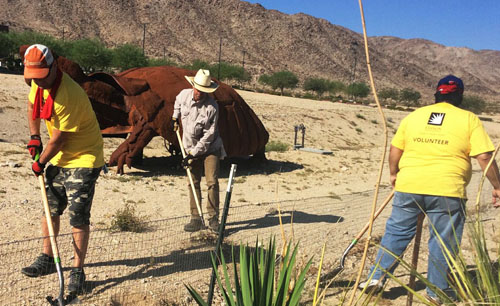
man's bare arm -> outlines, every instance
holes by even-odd
[[[33,109],[33,105],[32,103],[28,101],[27,114],[28,122],[30,131],[30,135],[40,135],[40,122],[41,122],[40,118],[38,118],[34,120],[32,118]]]
[[[404,151],[392,145],[390,146],[389,159],[390,179],[391,184],[394,189],[395,186],[396,178],[399,171],[399,162]]]
[[[494,189],[492,193],[493,197],[493,205],[496,207],[500,207],[500,201],[498,204],[496,199],[500,199],[500,178],[499,169],[497,164],[494,159],[491,165],[486,174],[486,176],[492,185]],[[492,152],[487,152],[474,156],[478,162],[481,168],[484,172],[486,168],[492,157]]]

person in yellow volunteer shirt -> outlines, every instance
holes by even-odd
[[[452,75],[448,75],[439,81],[435,95],[435,103],[418,109],[403,119],[392,141],[389,156],[390,180],[395,192],[392,213],[386,224],[386,228],[376,260],[376,264],[372,267],[368,280],[360,284],[361,289],[365,288],[369,291],[382,289],[387,276],[384,271],[393,272],[397,265],[396,258],[383,250],[383,248],[398,256],[402,254],[415,234],[418,215],[423,211],[429,219],[430,238],[429,239],[428,280],[451,298],[455,298],[454,292],[450,287],[446,278],[449,268],[436,233],[440,235],[448,250],[455,255],[461,240],[465,218],[466,187],[471,178],[471,157],[475,158],[484,172],[491,158],[494,147],[478,117],[474,114],[458,107],[462,103],[464,86],[462,80]],[[486,176],[493,186],[493,206],[499,207],[497,200],[500,196],[500,183],[498,165],[494,160]],[[438,301],[439,297],[431,288],[427,288],[427,296],[434,301]]]
[[[59,232],[60,216],[68,207],[74,242],[74,258],[68,288],[69,293],[82,293],[85,280],[83,267],[88,245],[89,237],[90,212],[96,183],[104,163],[103,152],[103,142],[98,122],[89,100],[83,89],[65,73],[59,69],[50,49],[42,45],[36,44],[29,47],[24,54],[24,78],[31,86],[28,105],[28,117],[31,139],[28,144],[28,149],[33,160],[32,169],[36,176],[45,174],[47,196],[54,225],[55,236]],[[46,220],[42,217],[43,248],[42,253],[31,265],[20,270],[25,276],[36,277],[56,272]],[[40,135],[41,118],[45,121],[50,138],[44,151]]]

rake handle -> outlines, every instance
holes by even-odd
[[[186,167],[186,170],[187,174],[190,184],[191,188],[195,201],[197,209],[201,219],[202,224],[205,228],[205,223],[200,203],[194,184],[191,171],[189,167]],[[177,129],[176,132],[177,137],[181,150],[181,152],[184,159],[186,157],[186,153],[183,144],[182,139],[180,135],[179,129]]]
[[[42,198],[44,209],[51,247],[56,267],[59,280],[59,288],[60,286],[59,296],[57,299],[59,306],[64,305],[64,280],[62,270],[61,262],[58,249],[57,242],[55,237],[53,225],[49,206],[45,186],[45,182],[43,174],[40,174],[38,177]]]
[[[347,247],[342,256],[341,262],[341,266],[343,269],[345,258],[351,249],[356,245],[358,241],[365,233],[368,230],[370,223],[369,221],[358,234],[352,241],[348,247]],[[392,199],[394,195],[394,190],[391,191],[391,192],[382,204],[377,210],[374,215],[374,219],[376,219],[385,208],[387,205]]]

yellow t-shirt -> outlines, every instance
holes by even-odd
[[[392,145],[404,151],[399,163],[399,171],[397,175],[395,190],[401,192],[420,194],[466,198],[466,192],[465,188],[471,179],[471,164],[470,157],[483,153],[494,151],[494,147],[482,124],[477,116],[470,112],[459,108],[445,102],[441,102],[418,109],[403,119],[392,141]]]
[[[49,162],[54,165],[65,168],[96,168],[104,165],[103,148],[103,141],[98,122],[87,95],[82,88],[65,73],[63,73],[63,77],[55,98],[52,116],[50,121],[45,120],[48,131],[50,137],[52,137],[52,130],[56,129],[63,132],[70,132],[71,136],[67,140],[63,147]],[[34,103],[36,93],[38,86],[32,81],[29,96],[29,102]],[[47,99],[50,90],[43,90],[44,99]]]

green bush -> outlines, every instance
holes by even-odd
[[[280,89],[281,95],[283,95],[285,87],[292,89],[296,87],[298,83],[298,79],[295,74],[289,71],[283,70],[285,71],[281,71],[271,74],[273,75],[261,75],[258,81],[263,84],[270,86],[274,89]]]
[[[200,69],[208,69],[211,71],[211,75],[214,76],[216,76],[214,72],[215,71],[210,70],[211,66],[208,62],[200,60],[201,59],[196,59],[190,64],[181,66],[182,68],[190,70],[196,71]]]
[[[318,96],[322,96],[323,93],[328,91],[329,89],[328,84],[328,80],[320,78],[309,78],[307,79],[306,79],[303,86],[304,90],[316,92]]]
[[[367,97],[370,91],[369,87],[364,83],[360,82],[361,83],[352,83],[347,87],[346,92],[349,95],[359,98],[362,98]]]
[[[85,72],[101,71],[111,66],[112,61],[113,57],[111,50],[107,49],[103,43],[97,39],[82,39],[71,42],[69,50],[69,59],[78,63]]]
[[[295,273],[296,260],[298,249],[298,244],[292,249],[289,243],[285,253],[282,258],[280,264],[276,259],[276,245],[274,239],[270,239],[267,250],[259,246],[258,240],[256,243],[255,250],[251,250],[248,246],[240,245],[239,264],[239,269],[235,259],[234,248],[232,256],[233,260],[234,286],[234,290],[231,286],[231,278],[228,271],[229,270],[222,251],[220,255],[223,279],[217,269],[216,258],[215,254],[211,254],[212,266],[216,276],[218,286],[222,294],[226,305],[243,305],[274,306],[283,305],[296,306],[300,305],[300,300],[306,281],[306,274],[312,264],[312,258],[308,261],[303,269]],[[208,306],[208,303],[204,301],[199,293],[190,285],[185,286],[198,305]],[[279,271],[276,277],[277,270]]]
[[[119,46],[114,49],[112,55],[113,55],[112,62],[113,66],[123,71],[131,68],[140,67],[144,67],[148,65],[147,59],[143,53],[141,48],[134,45],[128,44],[123,45]]]
[[[391,100],[398,101],[399,99],[399,90],[398,90],[394,88],[382,88],[378,93],[378,97],[379,97],[384,100],[393,99]]]
[[[177,63],[174,61],[169,59],[157,58],[148,58],[147,61],[147,66],[151,67],[160,66],[173,66],[173,67],[177,66]]]
[[[460,108],[471,111],[472,112],[478,114],[484,112],[486,109],[486,101],[484,100],[480,97],[472,95],[464,95],[463,100],[460,106]]]
[[[405,88],[400,91],[399,96],[399,100],[406,106],[418,106],[420,103],[421,94],[417,91],[413,89],[409,88]]]
[[[268,152],[273,152],[271,151],[280,152],[284,152],[288,150],[289,149],[289,145],[283,142],[279,141],[270,141],[266,144],[265,149],[265,151]]]

